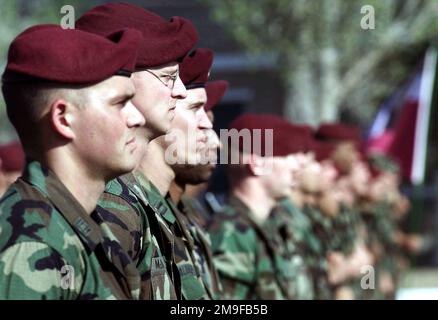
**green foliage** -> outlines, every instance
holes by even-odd
[[[381,100],[390,94],[401,81],[406,78],[412,68],[406,61],[419,56],[422,52],[412,52],[412,48],[424,51],[425,44],[431,41],[438,31],[438,0],[351,0],[347,1],[337,0],[198,0],[211,8],[213,18],[219,23],[249,52],[277,52],[281,59],[278,65],[290,72],[283,72],[285,83],[291,91],[298,90],[294,72],[304,65],[311,66],[305,70],[309,74],[301,81],[312,81],[307,87],[315,89],[319,96],[313,96],[308,100],[315,102],[309,107],[318,108],[327,100],[334,101],[335,114],[339,115],[342,109],[347,109],[365,121],[371,116],[372,112]],[[365,14],[360,12],[363,5],[370,5],[374,7],[375,17],[375,30],[365,30],[361,29],[361,21]],[[292,101],[287,107],[296,109],[300,107]],[[324,114],[324,110],[316,110],[316,114]],[[293,79],[296,85],[289,86]],[[329,82],[338,82],[337,87]]]

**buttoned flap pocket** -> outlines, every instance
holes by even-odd
[[[190,300],[198,300],[206,298],[207,294],[200,280],[197,276],[194,266],[190,264],[186,263],[184,264],[179,264],[178,269],[180,274],[182,287],[182,292],[185,299]]]
[[[176,295],[174,287],[172,280],[167,271],[165,259],[162,257],[156,257],[152,259],[151,272],[151,276],[152,296],[154,300],[172,300],[176,299]]]

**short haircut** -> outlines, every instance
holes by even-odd
[[[27,82],[25,83],[7,82],[2,83],[2,91],[6,105],[7,114],[10,121],[15,128],[25,150],[30,151],[34,146],[39,147],[41,134],[41,121],[53,101],[58,98],[62,98],[80,107],[84,104],[83,101],[82,86],[70,86],[63,84],[48,82]]]

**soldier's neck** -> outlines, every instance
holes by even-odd
[[[165,160],[164,154],[165,154],[161,139],[164,139],[164,136],[152,140],[148,145],[148,148],[145,155],[137,169],[143,173],[157,188],[162,196],[166,195],[169,190],[171,182],[175,179],[175,173]]]
[[[258,179],[256,178],[250,178],[246,179],[237,185],[233,186],[232,193],[235,197],[239,198],[255,215],[258,220],[263,221],[267,219],[275,204],[275,202],[269,195],[266,189],[256,181],[252,179]]]
[[[105,188],[106,180],[102,175],[102,171],[89,167],[78,159],[72,154],[61,152],[52,149],[40,159],[37,159],[44,165],[54,172],[58,178],[82,206],[88,214],[91,214],[95,208],[98,200]]]
[[[169,191],[172,201],[176,204],[178,204],[180,201],[183,194],[185,190],[185,185],[179,183],[175,180],[171,183]]]

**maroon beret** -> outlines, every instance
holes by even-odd
[[[185,56],[179,67],[180,73],[180,77],[187,89],[191,89],[201,87],[205,87],[205,85],[208,80],[213,61],[213,51],[209,49],[205,48],[198,48],[190,53],[189,55]]]
[[[277,131],[280,136],[279,138],[278,147],[283,148],[282,154],[292,154],[301,152],[305,152],[309,151],[309,147],[310,141],[312,137],[312,131],[311,127],[304,125],[294,124],[288,122],[278,127]]]
[[[20,143],[18,142],[14,142],[4,145],[0,145],[0,169],[7,172],[14,171],[21,171],[24,167],[25,157],[24,152]]]
[[[206,83],[207,101],[204,107],[205,110],[208,111],[210,110],[221,101],[227,89],[229,84],[227,81],[223,80],[216,80],[214,81],[210,81]]]
[[[266,156],[265,151],[268,146],[265,143],[265,130],[271,129],[273,130],[272,151],[272,156],[286,156],[297,151],[291,152],[292,148],[289,142],[291,138],[291,128],[289,123],[285,120],[278,116],[270,114],[254,114],[246,113],[237,118],[230,124],[229,129],[235,129],[239,131],[247,128],[251,134],[251,144],[247,146],[243,146],[243,139],[239,139],[239,149],[241,152],[256,153],[262,156]],[[260,145],[261,147],[261,154],[255,151],[253,145],[254,142],[252,138],[256,129],[261,129],[260,133],[261,141]],[[251,149],[247,150],[249,146]]]
[[[327,123],[320,125],[315,134],[316,138],[321,140],[338,142],[348,140],[358,143],[361,141],[361,132],[359,128],[355,126],[348,125],[340,123]]]
[[[319,140],[311,139],[309,145],[310,152],[311,151],[313,151],[315,155],[315,159],[318,161],[322,161],[330,158],[332,154],[335,149],[335,144],[330,143],[328,142],[324,142]]]
[[[63,29],[58,25],[39,25],[29,28],[15,38],[9,47],[8,60],[3,77],[3,82],[38,80],[49,81],[72,84],[87,84],[99,82],[116,74],[129,76],[134,69],[138,47],[141,36],[138,31],[131,29],[119,30],[106,38],[75,29]]]
[[[126,3],[111,3],[98,6],[88,11],[76,21],[76,28],[86,31],[106,36],[121,28],[133,28],[141,32],[143,37],[140,45],[136,67],[138,69],[158,66],[182,59],[193,47],[198,39],[198,34],[195,28],[191,22],[181,17],[173,17],[168,21],[157,15],[138,6]]]

